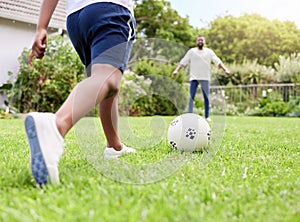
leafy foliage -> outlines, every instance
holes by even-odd
[[[125,72],[122,79],[121,80],[121,90],[120,92],[118,101],[119,105],[119,111],[120,115],[126,115],[133,114],[132,106],[138,99],[143,97],[149,93],[149,89],[152,81],[148,78],[145,77],[141,75],[137,75],[133,72]]]
[[[144,59],[138,62],[132,67],[132,71],[138,74],[138,75],[142,75],[151,80],[151,84],[148,92],[145,96],[140,98],[136,100],[131,109],[131,114],[140,116],[149,115],[174,115],[185,108],[187,104],[187,99],[186,90],[184,87],[184,77],[182,71],[175,79],[172,77],[172,73],[177,66],[169,63],[163,63],[151,60]]]
[[[179,60],[183,57],[188,49],[187,47],[177,43],[176,42],[163,39],[155,38],[140,38],[134,43],[129,62],[129,67],[138,62],[145,59],[150,59],[159,63],[175,63],[177,64]]]
[[[289,83],[296,83],[300,81],[300,53],[296,54],[297,53],[294,53],[288,57],[280,56],[279,58],[279,62],[275,64],[275,67],[277,71],[277,80],[278,82]]]
[[[137,5],[135,9],[135,15],[137,22],[137,29],[139,37],[153,38],[158,38],[178,42],[190,47],[195,41],[195,39],[198,34],[198,30],[192,27],[189,23],[188,18],[184,18],[180,17],[177,11],[171,8],[170,2],[163,0],[157,1],[153,0],[142,1],[138,1]]]
[[[46,53],[42,60],[34,60],[32,67],[30,67],[27,60],[29,53],[29,49],[24,49],[22,56],[19,57],[20,69],[16,80],[13,87],[10,91],[10,97],[14,103],[13,105],[21,112],[39,111],[44,112],[55,112],[67,97],[72,89],[85,75],[84,66],[68,41],[60,36],[53,36],[48,38],[48,45]]]
[[[213,70],[213,72],[217,77],[220,83],[220,85],[225,85],[229,82],[234,85],[238,85],[259,84],[263,84],[275,82],[274,81],[276,73],[274,69],[271,67],[259,64],[256,59],[251,61],[245,59],[242,64],[239,64],[235,62],[226,66],[230,69],[230,73],[231,72],[229,76],[225,76],[223,70],[219,69],[220,68],[214,66],[212,70]]]
[[[271,66],[278,61],[280,55],[288,56],[293,53],[300,51],[300,42],[296,39],[300,39],[300,31],[294,23],[290,22],[281,22],[277,20],[271,21],[257,14],[246,14],[239,17],[235,17],[230,15],[222,17],[219,17],[210,23],[210,27],[203,30],[207,38],[207,43],[209,47],[215,49],[216,53],[222,57],[226,63],[231,63],[235,62],[239,64],[243,62],[245,58],[248,60],[256,60],[260,64]]]
[[[294,99],[289,102],[290,106],[290,112],[286,115],[293,117],[300,117],[300,98],[296,98],[298,99]]]
[[[261,109],[261,113],[265,116],[285,116],[289,111],[289,104],[286,103],[282,101],[272,101],[268,103],[263,107]]]
[[[300,99],[293,96],[289,96],[289,101],[288,102],[284,101],[284,96],[283,98],[282,92],[276,91],[271,90],[273,89],[268,89],[265,97],[259,100],[259,104],[255,108],[245,112],[246,115],[255,116],[274,116],[278,117],[287,116],[300,116],[299,109],[300,111],[300,104],[299,106]],[[285,87],[282,87],[281,91],[284,91]]]

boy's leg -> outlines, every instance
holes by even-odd
[[[112,159],[117,158],[125,154],[135,152],[134,148],[127,147],[123,144],[121,142],[118,135],[118,109],[117,98],[120,86],[120,81],[123,73],[118,69],[110,65],[98,64],[92,65],[92,76],[84,80],[75,87],[66,101],[56,114],[57,118],[57,126],[62,135],[64,136],[74,124],[97,104],[99,104],[100,112],[100,117],[102,122],[102,126],[107,140],[107,148],[105,149],[104,156],[107,159]]]
[[[107,142],[107,146],[104,151],[104,158],[107,159],[115,159],[121,156],[131,153],[136,153],[135,149],[128,147],[121,143],[118,133],[118,102],[117,95],[104,99],[99,105],[100,118],[101,118],[102,125],[106,138]]]
[[[67,99],[61,107],[56,113],[57,121],[56,121],[58,129],[64,138],[66,134],[77,121],[93,108],[96,104],[100,104],[103,100],[118,91],[121,74],[119,70],[114,67],[110,65],[101,64],[97,64],[92,67],[92,76],[86,79],[81,82],[73,89],[71,93]]]
[[[118,132],[118,100],[120,81],[122,75],[120,71],[120,75],[116,75],[116,80],[114,90],[110,91],[109,95],[105,98],[99,103],[99,111],[100,117],[107,142],[107,146],[104,152],[104,159],[115,159],[123,155],[136,152],[134,148],[128,147],[121,143]]]
[[[117,150],[121,150],[122,149],[122,145],[119,138],[118,131],[118,101],[117,96],[112,96],[112,97],[104,99],[99,105],[99,112],[102,125],[105,135],[107,139],[107,146],[109,147],[113,147]]]
[[[117,94],[119,88],[121,73],[118,69],[110,65],[102,65],[98,64],[96,68],[97,73],[79,83],[72,91],[67,99],[55,115],[51,113],[30,113],[25,120],[25,127],[26,133],[30,147],[31,155],[31,167],[33,175],[37,183],[41,185],[46,184],[49,176],[50,182],[57,184],[59,184],[58,167],[59,160],[63,152],[63,147],[64,145],[63,138],[75,123],[89,111],[95,104],[100,103],[105,99]],[[115,143],[120,143],[119,138],[113,137]]]

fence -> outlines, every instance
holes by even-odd
[[[249,85],[227,86],[211,86],[211,92],[216,92],[221,93],[227,102],[235,104],[240,103],[247,103],[251,107],[257,105],[261,99],[265,98],[281,100],[287,102],[291,101],[289,100],[300,98],[300,83],[290,83],[286,84],[253,84]]]

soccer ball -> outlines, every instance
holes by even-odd
[[[209,125],[205,119],[198,115],[193,113],[187,113],[176,117],[170,124],[168,131],[168,142],[173,149],[176,150],[190,152],[197,151],[201,151],[208,146],[211,138],[211,130]]]

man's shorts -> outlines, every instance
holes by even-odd
[[[87,69],[87,75],[90,76],[91,65],[96,64],[109,64],[119,69],[123,72],[126,68],[135,35],[136,21],[128,9],[122,6],[113,3],[105,2],[100,2],[89,5],[71,14],[67,18],[67,28],[69,37],[75,49],[79,55],[81,60]]]

